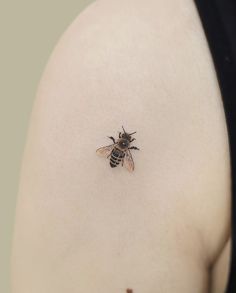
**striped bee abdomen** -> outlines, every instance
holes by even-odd
[[[124,158],[125,154],[124,152],[115,147],[112,152],[111,155],[110,162],[110,166],[113,168],[119,165],[123,158]]]

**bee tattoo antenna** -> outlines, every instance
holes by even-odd
[[[124,128],[122,125],[122,128],[125,134],[126,133],[127,133]],[[129,133],[129,135],[132,135],[136,133],[136,130],[135,132]]]

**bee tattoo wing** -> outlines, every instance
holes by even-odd
[[[132,172],[134,169],[134,162],[130,151],[129,149],[125,151],[124,164],[124,165],[129,172]]]
[[[112,144],[112,145],[105,146],[97,149],[96,152],[98,155],[105,157],[105,156],[109,156],[111,153],[115,145],[116,144]]]

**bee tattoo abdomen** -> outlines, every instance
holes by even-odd
[[[113,168],[119,165],[120,163],[123,159],[125,155],[125,153],[117,148],[115,147],[112,152],[111,155],[110,162],[110,166]]]

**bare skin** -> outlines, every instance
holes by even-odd
[[[132,293],[186,293],[223,292],[227,281],[230,245],[230,161],[225,116],[217,80],[205,37],[194,4],[187,0],[147,1],[135,0],[100,0],[89,7],[78,17],[63,35],[51,56],[39,85],[32,115],[22,168],[17,210],[12,263],[12,281],[13,293]],[[136,168],[133,173],[127,172],[124,167],[110,168],[108,159],[100,158],[94,153],[98,147],[112,143],[108,136],[113,136],[116,140],[123,124],[128,132],[137,131],[135,144],[142,150],[132,150]]]

